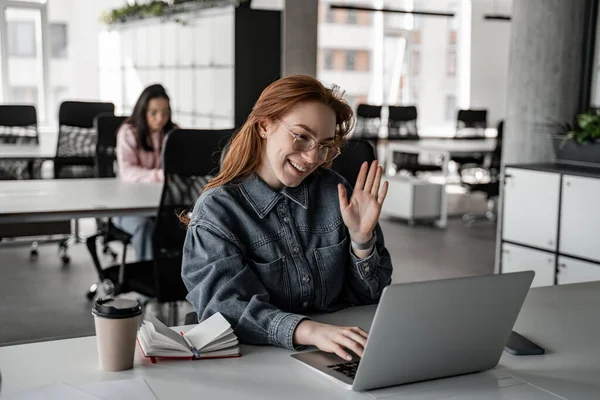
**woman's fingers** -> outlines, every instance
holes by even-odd
[[[372,187],[371,191],[371,195],[376,197],[378,194],[380,187],[383,170],[381,166],[378,166],[376,170],[375,178]]]
[[[377,200],[380,205],[382,205],[384,201],[388,191],[388,187],[389,185],[388,181],[385,181],[383,185],[379,194],[378,200]]]
[[[344,210],[348,205],[347,193],[345,188],[342,184],[338,184],[338,195],[340,207],[340,210]]]
[[[367,174],[368,167],[368,163],[364,162],[361,166],[354,189],[355,190],[362,190],[364,187]]]
[[[374,183],[378,167],[378,161],[376,160],[372,162],[370,167],[368,173],[364,187],[364,190],[369,193],[371,192],[373,184]]]
[[[368,337],[368,333],[359,327],[351,327],[350,330],[358,334],[363,337],[364,337],[365,341]]]
[[[336,343],[350,350],[360,357],[362,357],[364,346],[355,340],[348,336],[342,333],[341,333],[335,339]]]
[[[342,345],[336,344],[334,342],[333,349],[332,347],[333,352],[341,358],[345,360],[350,361],[352,360],[352,356],[345,349]]]

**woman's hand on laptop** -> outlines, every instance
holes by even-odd
[[[351,350],[360,357],[362,357],[368,334],[359,327],[347,327],[324,324],[309,320],[302,320],[297,326],[294,332],[294,343],[298,345],[313,345],[323,351],[337,354],[340,357],[349,361],[353,359],[346,349]]]

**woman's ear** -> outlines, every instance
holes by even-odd
[[[259,120],[258,124],[258,128],[260,136],[264,138],[267,136],[270,130],[272,125],[268,118],[264,118]]]

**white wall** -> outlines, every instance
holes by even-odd
[[[484,20],[484,14],[491,14],[495,8],[496,13],[511,15],[512,0],[477,0],[472,0],[471,51],[470,108],[488,108],[488,124],[493,128],[500,119],[504,119],[506,115],[506,92],[508,73],[508,67],[511,21],[504,21]]]

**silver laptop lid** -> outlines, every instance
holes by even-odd
[[[392,285],[385,288],[373,320],[364,354],[359,366],[352,386],[352,390],[364,390],[486,370],[496,366],[528,291],[534,275],[533,270],[507,274],[491,275]]]

